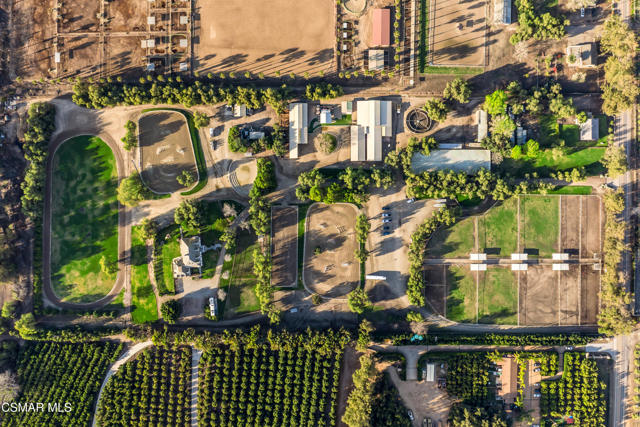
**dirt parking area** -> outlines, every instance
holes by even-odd
[[[298,249],[297,245],[298,241],[297,235],[298,227],[298,211],[297,207],[272,207],[272,246],[271,251],[273,268],[272,266],[271,280],[272,286],[283,287],[291,287],[295,288],[297,285],[297,255]]]
[[[431,2],[431,8],[429,14],[430,54],[430,61],[435,65],[468,66],[485,66],[486,8],[486,0],[472,0],[462,2],[458,0],[436,0]]]
[[[429,417],[440,426],[446,425],[448,415],[450,408],[454,401],[450,398],[444,389],[438,389],[437,382],[415,381],[402,381],[399,377],[397,371],[394,367],[388,367],[385,371],[389,376],[397,389],[406,407],[412,410],[414,414],[413,426],[421,426],[424,418]]]
[[[198,175],[195,162],[194,152],[186,119],[181,113],[169,111],[158,111],[144,114],[138,121],[139,136],[141,176],[145,184],[153,191],[157,193],[171,193],[183,189],[176,179],[179,174],[185,170],[190,171],[197,180]]]
[[[370,256],[366,263],[366,274],[384,276],[386,280],[367,280],[365,286],[371,300],[379,307],[389,308],[406,307],[407,302],[406,289],[409,267],[408,250],[411,239],[411,235],[424,220],[432,215],[434,200],[418,200],[413,203],[407,203],[404,186],[397,184],[386,190],[375,190],[366,206],[366,213],[371,224],[371,229],[367,245]],[[387,212],[391,214],[391,222],[382,223],[382,207],[389,207]],[[389,227],[388,234],[383,234],[385,226]]]
[[[196,4],[194,30],[195,70],[201,73],[228,71],[262,73],[272,77],[278,70],[283,74],[308,72],[313,74],[322,70],[328,72],[334,68],[335,22],[335,3],[330,0],[271,0],[267,2],[260,0],[248,0],[239,2],[234,0],[215,0],[206,2],[198,0]]]
[[[303,277],[306,287],[313,292],[329,298],[343,298],[359,285],[360,263],[355,257],[355,251],[358,246],[355,234],[355,223],[358,212],[354,205],[343,203],[327,205],[322,203],[316,203],[310,207],[307,213],[305,239]]]

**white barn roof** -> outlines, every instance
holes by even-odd
[[[590,118],[584,123],[580,125],[580,141],[594,141],[599,139],[599,118]]]
[[[371,161],[382,161],[382,137],[388,137],[392,136],[392,101],[370,100],[366,101],[357,101],[356,105],[357,117],[357,125],[363,129],[367,149],[366,156],[366,160]]]
[[[353,125],[350,127],[351,135],[351,161],[365,161],[366,159],[365,153],[366,149],[365,142],[364,129],[359,126]]]
[[[414,173],[430,172],[440,170],[452,170],[458,172],[463,171],[469,173],[474,173],[482,168],[490,170],[491,166],[491,158],[490,151],[481,149],[465,149],[443,150],[433,150],[429,156],[425,156],[421,153],[414,153],[411,163],[411,168]]]
[[[289,140],[290,158],[298,158],[298,144],[308,144],[308,107],[307,103],[293,103],[289,105]]]

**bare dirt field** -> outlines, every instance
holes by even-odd
[[[181,113],[169,111],[157,111],[144,114],[139,120],[138,126],[139,130],[141,176],[146,185],[153,191],[157,193],[170,193],[184,188],[176,181],[177,176],[184,170],[189,170],[197,179],[197,173],[192,144],[186,120]]]
[[[554,272],[557,277],[559,310],[558,324],[562,325],[574,325],[579,324],[579,311],[580,307],[579,303],[580,295],[580,265],[571,265],[569,271],[560,271]]]
[[[528,271],[518,272],[520,280],[519,317],[519,323],[522,325],[554,325],[558,324],[558,303],[557,280],[557,272],[552,270],[550,266],[530,265]]]
[[[581,241],[580,254],[583,258],[587,257],[590,258],[597,254],[601,254],[602,243],[600,237],[602,233],[604,222],[604,215],[602,215],[602,204],[599,196],[583,196],[581,199],[581,206],[580,206],[582,222],[581,223]]]
[[[271,282],[273,286],[284,287],[297,287],[297,254],[298,250],[297,245],[298,240],[297,236],[298,230],[298,212],[297,207],[273,207],[272,210],[272,266]]]
[[[139,76],[144,69],[146,62],[144,59],[146,52],[141,46],[141,41],[144,37],[109,37],[107,43],[107,51],[108,55],[107,68],[107,74],[116,74],[126,76]]]
[[[51,12],[53,7],[53,0],[26,0],[19,2],[15,2],[11,11],[12,17],[11,48],[14,53],[11,58],[11,62],[9,66],[9,76],[13,79],[20,75],[26,80],[39,78],[48,75],[53,62],[53,48],[50,41],[55,30]]]
[[[62,66],[58,71],[58,76],[65,76],[70,75],[88,77],[99,74],[100,67],[98,53],[99,45],[97,37],[81,36],[69,37],[63,39],[63,43],[59,47],[61,55],[61,62]]]
[[[474,0],[462,2],[458,0],[436,0],[430,4],[435,5],[429,13],[430,47],[430,61],[435,65],[468,66],[485,66],[486,9],[486,0]]]
[[[426,266],[424,272],[426,285],[425,292],[426,300],[431,309],[436,313],[442,316],[446,316],[446,296],[447,292],[446,285],[446,281],[445,266]]]
[[[112,31],[145,31],[147,28],[147,19],[149,7],[148,2],[132,0],[119,0],[117,1],[107,2],[107,14],[110,18],[107,28]]]
[[[351,204],[336,204],[328,205],[317,202],[308,209],[306,222],[303,277],[306,287],[312,291],[326,297],[337,298],[344,298],[350,292],[358,286],[360,269],[359,261],[354,257],[357,244],[354,227],[358,210]]]
[[[81,31],[88,32],[98,30],[99,22],[98,16],[100,11],[100,1],[75,0],[59,0],[61,21],[60,22],[60,32],[77,32]]]
[[[332,0],[272,0],[268,2],[261,0],[248,0],[239,2],[232,0],[216,0],[209,2],[196,1],[195,15],[200,18],[194,21],[195,36],[194,40],[195,60],[195,70],[201,73],[228,71],[261,73],[272,77],[277,70],[284,74],[327,71],[332,70],[335,39],[335,6]]]
[[[580,287],[581,285],[580,304],[580,324],[585,325],[592,325],[596,324],[597,318],[597,314],[599,310],[599,299],[598,295],[600,290],[600,272],[595,270],[589,265],[582,265],[580,275],[581,273]]]

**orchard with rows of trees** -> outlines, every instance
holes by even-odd
[[[173,349],[153,346],[144,350],[122,366],[109,380],[104,388],[98,407],[97,422],[98,426],[125,425],[162,425],[191,426],[191,347],[182,346]]]
[[[17,373],[20,389],[15,401],[24,403],[29,402],[60,403],[60,412],[37,411],[15,412],[4,412],[2,419],[2,426],[41,426],[48,425],[71,426],[85,426],[90,425],[94,412],[95,402],[101,383],[105,376],[109,367],[118,357],[122,349],[122,345],[109,342],[85,342],[76,344],[48,342],[28,341],[22,348],[18,356]],[[64,402],[72,403],[70,412],[65,412]]]

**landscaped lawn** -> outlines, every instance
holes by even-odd
[[[502,256],[508,256],[517,250],[517,198],[513,197],[504,201],[501,205],[497,205],[490,209],[485,215],[478,218],[478,232],[479,248],[487,253]]]
[[[485,272],[481,273],[478,292],[479,306],[478,323],[501,324],[517,324],[517,284],[515,280],[514,274],[509,268],[490,268]]]
[[[556,244],[558,236],[559,219],[558,216],[558,208],[559,198],[556,196],[521,196],[520,201],[521,237],[524,249],[536,251],[537,249],[539,257],[551,257],[551,253],[556,252]]]
[[[140,323],[156,321],[158,318],[156,298],[149,276],[146,252],[146,246],[141,234],[141,228],[137,226],[132,227],[131,268],[132,303],[131,312],[133,322]]]
[[[180,255],[179,243],[178,242],[179,232],[177,231],[177,227],[173,227],[173,232],[167,233],[168,230],[164,229],[160,234],[160,238],[164,238],[166,234],[171,234],[171,237],[162,244],[160,248],[161,252],[162,266],[162,275],[156,274],[156,280],[160,289],[158,290],[161,294],[163,286],[169,294],[175,294],[175,286],[172,268],[172,260]],[[158,279],[160,278],[164,281],[161,285]]]
[[[53,159],[51,260],[52,282],[56,295],[64,301],[73,302],[91,302],[101,298],[108,294],[114,284],[116,273],[102,271],[99,260],[104,256],[110,265],[118,262],[118,239],[117,235],[118,215],[116,196],[117,174],[114,155],[109,147],[99,138],[91,136],[78,136],[64,143],[57,151]]]
[[[559,195],[588,195],[592,194],[593,188],[590,186],[586,185],[584,186],[564,186],[548,192],[548,194]]]
[[[449,286],[449,293],[447,296],[447,308],[446,317],[451,320],[458,322],[476,322],[476,283],[474,273],[470,272],[468,267],[460,266],[449,266],[447,273],[447,282]]]
[[[428,245],[427,256],[434,258],[467,258],[474,247],[474,217],[470,217],[458,222],[450,228],[442,228],[434,233],[430,240]]]
[[[540,152],[534,164],[535,168],[548,168],[557,171],[562,171],[584,166],[588,171],[587,175],[595,175],[605,170],[599,161],[603,156],[606,148],[602,147],[589,147],[581,150],[570,153],[555,159],[554,158],[551,150],[545,150]]]

